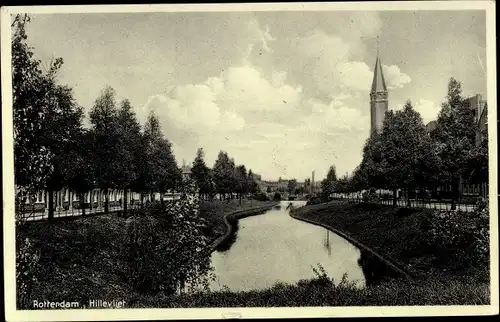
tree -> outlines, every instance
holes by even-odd
[[[105,214],[109,209],[109,190],[120,185],[119,178],[123,170],[124,165],[120,157],[120,127],[118,121],[118,114],[115,101],[115,91],[109,86],[102,91],[100,96],[96,100],[94,105],[90,113],[91,129],[94,139],[95,145],[93,149],[95,149],[95,176],[99,188],[103,189],[105,197]]]
[[[335,166],[331,166],[328,171],[327,176],[321,183],[321,188],[323,196],[327,198],[328,196],[334,192],[337,181],[337,178]]]
[[[200,198],[203,195],[207,195],[212,192],[212,187],[210,171],[204,160],[204,153],[203,148],[198,148],[197,153],[192,165],[191,172],[193,178],[199,189]]]
[[[242,197],[243,195],[248,193],[249,190],[248,179],[246,168],[244,165],[239,165],[235,170],[235,175],[237,183],[237,188],[236,192],[238,193],[239,199],[240,205],[241,203]]]
[[[248,192],[252,194],[255,194],[259,192],[259,187],[255,179],[255,177],[251,169],[249,169],[248,174]]]
[[[121,161],[121,165],[120,170],[117,174],[116,183],[124,191],[123,212],[127,214],[127,203],[129,190],[137,185],[137,181],[139,177],[139,169],[142,165],[143,160],[141,157],[141,150],[143,147],[141,144],[141,127],[137,119],[129,100],[122,100],[117,116],[118,130],[118,138],[119,136],[117,152]]]
[[[95,165],[96,156],[94,132],[82,129],[81,130],[78,136],[78,140],[68,152],[68,159],[72,161],[68,166],[67,179],[68,177],[67,184],[71,192],[75,192],[79,196],[80,206],[82,210],[82,214],[85,215],[85,193],[95,187],[97,183],[95,176],[97,172],[95,168],[96,164]],[[72,198],[69,199],[71,203]]]
[[[297,186],[297,181],[296,179],[292,179],[288,181],[288,188],[287,186],[289,194],[293,194],[294,193]]]
[[[436,152],[439,159],[438,168],[439,178],[442,183],[451,184],[452,196],[452,209],[456,209],[456,202],[459,196],[459,184],[464,171],[467,167],[468,160],[475,143],[475,129],[473,112],[466,100],[462,96],[461,83],[451,77],[448,87],[448,94],[446,100],[443,104],[438,117],[436,129],[432,133],[432,137],[435,141],[436,145]]]
[[[310,178],[306,178],[304,181],[304,187],[306,192],[310,192],[311,190],[311,180]]]
[[[203,234],[203,230],[206,226],[206,222],[199,213],[199,207],[200,201],[197,197],[198,195],[196,185],[192,180],[189,179],[182,192],[180,200],[170,205],[167,209],[167,217],[172,218],[171,228],[166,232],[166,239],[167,247],[164,247],[170,254],[164,257],[168,259],[166,265],[171,273],[174,281],[178,285],[178,289],[182,292],[186,283],[188,283],[193,287],[206,284],[206,277],[210,270],[210,254],[207,254],[206,250],[209,245],[209,239]]]
[[[14,147],[15,179],[15,184],[26,189],[31,193],[46,186],[46,181],[52,172],[51,153],[46,143],[41,140],[45,131],[44,122],[47,112],[46,107],[47,103],[46,90],[46,76],[42,71],[39,60],[34,59],[33,48],[28,45],[25,27],[30,20],[29,16],[16,15],[12,27],[14,26],[12,42],[12,71],[13,105]]]
[[[410,101],[407,101],[402,111],[391,112],[387,113],[379,139],[381,156],[380,164],[383,169],[384,176],[383,187],[393,191],[393,205],[396,206],[397,188],[404,188],[408,191],[412,191],[416,188],[425,188],[431,177],[432,169],[434,169],[436,160],[433,147],[419,113],[414,110]]]
[[[172,150],[172,146],[171,142],[166,139],[163,139],[157,142],[158,146],[156,153],[152,158],[157,158],[158,162],[159,175],[159,179],[157,189],[160,192],[161,198],[160,200],[163,207],[163,194],[168,191],[171,191],[178,187],[182,181],[182,171],[178,166],[176,162],[175,157]]]
[[[182,179],[182,174],[173,155],[171,143],[162,134],[158,117],[154,113],[150,113],[144,128],[143,144],[145,151],[145,158],[141,172],[141,177],[142,185],[147,192],[152,193],[158,191],[162,194],[179,186]],[[161,201],[164,201],[162,196]]]
[[[385,169],[382,163],[382,157],[380,136],[378,132],[374,131],[367,140],[363,149],[363,156],[362,161],[355,173],[356,179],[356,185],[359,190],[373,188],[383,188],[385,184]],[[392,110],[385,115],[385,122],[389,122],[389,119],[392,118]]]
[[[182,293],[185,289],[186,284],[197,289],[201,287],[208,287],[208,279],[211,268],[209,239],[204,233],[208,223],[200,215],[198,193],[193,181],[188,179],[182,189],[180,199],[173,203],[169,203],[166,207],[165,212],[159,215],[133,216],[127,223],[127,240],[124,248],[128,251],[124,254],[129,264],[128,271],[129,284],[137,290],[155,293],[161,292],[168,295],[175,293]]]
[[[213,168],[214,176],[214,180],[217,187],[218,192],[221,196],[225,196],[235,191],[236,184],[234,160],[230,159],[226,152],[220,151],[216,160]]]
[[[48,94],[51,96],[50,102],[47,106],[47,112],[45,120],[46,124],[46,130],[43,134],[43,139],[51,152],[50,155],[53,170],[47,181],[46,188],[49,197],[48,204],[48,218],[52,220],[54,213],[54,191],[58,191],[69,184],[68,182],[71,178],[69,173],[73,164],[72,151],[78,144],[81,137],[83,113],[83,108],[78,106],[73,96],[72,89],[66,86],[55,85],[55,79]],[[55,75],[50,76],[55,78]]]
[[[21,228],[25,222],[21,206],[25,201],[26,195],[33,195],[37,189],[42,189],[52,170],[52,165],[50,161],[50,154],[46,146],[39,139],[44,130],[42,126],[45,116],[44,93],[41,84],[43,77],[40,67],[40,61],[33,59],[33,52],[26,42],[27,37],[24,25],[29,22],[29,16],[16,15],[13,23],[12,56],[13,115],[14,139],[14,164],[16,192],[16,255],[16,304],[18,308],[28,307],[36,280],[37,272],[40,272],[39,256],[32,241],[21,234]]]

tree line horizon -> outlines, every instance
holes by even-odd
[[[158,192],[181,191],[186,183],[183,179],[181,170],[174,156],[171,143],[162,133],[158,117],[151,111],[144,126],[140,125],[129,100],[125,99],[117,104],[114,89],[107,85],[100,93],[89,113],[90,127],[86,129],[83,124],[84,110],[74,99],[72,87],[59,84],[56,75],[63,63],[62,57],[52,60],[48,68],[43,70],[41,61],[34,58],[34,49],[28,45],[25,27],[30,17],[18,15],[13,23],[12,60],[14,135],[15,187],[29,191],[45,190],[49,192],[48,208],[51,219],[54,211],[53,192],[66,188],[79,194],[82,201],[82,195],[94,188],[103,189],[105,196],[105,213],[109,208],[109,189],[119,189],[124,191],[124,200],[129,191],[152,194]],[[245,165],[236,165],[234,159],[221,149],[212,170],[205,164],[203,148],[198,148],[191,170],[191,175],[199,189],[200,196],[207,196],[216,193],[233,198],[232,194],[256,193],[258,189],[251,169],[247,170]]]
[[[53,192],[66,188],[81,195],[95,188],[103,189],[105,196],[105,212],[109,211],[109,189],[123,189],[125,200],[128,192],[133,191],[148,194],[182,190],[185,183],[172,150],[172,144],[162,133],[158,117],[151,110],[144,126],[140,125],[129,100],[125,99],[117,104],[114,89],[108,86],[103,89],[89,112],[90,128],[83,127],[84,110],[75,100],[72,87],[58,83],[57,74],[63,64],[63,58],[52,60],[48,68],[43,70],[41,61],[34,58],[34,49],[28,45],[25,26],[29,21],[29,16],[17,15],[13,23],[12,60],[15,185],[28,191],[45,190],[49,192],[49,219],[53,216]],[[447,102],[443,103],[436,128],[429,137],[419,114],[414,110],[409,100],[402,111],[387,112],[381,133],[373,133],[365,144],[362,161],[351,176],[332,181],[330,172],[322,185],[325,192],[367,188],[410,189],[450,182],[453,192],[461,177],[470,180],[482,180],[487,169],[487,139],[477,146],[473,144],[475,132],[473,118],[462,97],[460,83],[452,78],[449,85]],[[240,196],[261,192],[251,170],[242,164],[238,165],[227,153],[221,150],[212,168],[206,166],[203,148],[198,148],[191,169],[191,178],[198,186],[200,197],[213,198],[215,194],[232,198],[234,192]]]

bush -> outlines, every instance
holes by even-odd
[[[21,207],[25,199],[23,198],[26,193],[24,190],[20,189],[16,194],[16,213],[16,267],[16,304],[19,309],[28,307],[31,302],[31,298],[35,284],[37,283],[37,276],[41,270],[40,259],[40,255],[31,239],[23,236],[21,232],[26,222]]]
[[[265,193],[261,192],[255,194],[251,197],[255,200],[260,201],[269,201],[269,199]]]
[[[273,201],[281,201],[281,194],[279,192],[275,192],[273,197]]]
[[[307,201],[306,205],[311,205],[324,203],[328,201],[329,200],[325,199],[320,195],[321,196],[313,196]]]
[[[145,292],[149,291],[154,292],[159,290],[159,265],[161,265],[154,250],[160,246],[160,242],[157,227],[158,222],[153,217],[140,214],[137,214],[127,219],[127,228],[126,239],[123,244],[123,253],[125,262],[128,264],[126,268],[126,276],[128,281],[132,288],[141,292]]]
[[[475,267],[486,269],[489,267],[489,216],[487,207],[485,207],[484,202],[479,202],[477,208],[474,212],[450,211],[432,211],[425,220],[422,227],[429,247],[434,248],[439,255],[440,259],[450,266],[451,269],[461,269]]]
[[[197,288],[207,286],[210,270],[210,253],[208,252],[209,238],[205,236],[206,224],[205,220],[199,216],[199,201],[197,193],[192,185],[187,185],[180,199],[172,203],[166,203],[164,211],[158,212],[158,205],[153,205],[145,210],[143,214],[138,214],[128,219],[127,239],[124,245],[124,255],[129,266],[127,276],[134,289],[142,293],[155,293],[162,292],[166,294],[171,294],[178,291],[182,292],[186,286]]]

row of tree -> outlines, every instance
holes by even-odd
[[[155,113],[150,113],[144,126],[140,125],[129,101],[116,102],[116,92],[110,87],[105,88],[95,102],[89,114],[90,128],[83,125],[84,111],[74,98],[72,88],[58,83],[57,74],[63,64],[62,58],[54,59],[46,69],[39,60],[35,59],[33,48],[27,44],[26,24],[30,21],[28,16],[17,15],[13,23],[12,62],[14,135],[15,179],[16,186],[27,191],[45,190],[49,192],[48,208],[49,218],[53,217],[54,209],[53,192],[66,188],[80,195],[80,199],[83,204],[83,194],[94,188],[103,189],[105,197],[104,206],[107,213],[109,205],[108,190],[113,189],[123,189],[125,201],[130,191],[145,193],[179,191],[185,183],[182,179],[182,172],[175,159],[171,143],[162,133],[159,120]],[[234,193],[243,194],[256,191],[257,187],[251,172],[242,165],[236,167],[233,160],[221,151],[212,171],[204,164],[203,150],[199,149],[191,171],[202,194],[220,193],[224,195]]]
[[[387,111],[382,130],[371,134],[364,147],[362,161],[351,177],[336,178],[335,167],[331,168],[326,179],[322,183],[323,191],[328,194],[335,192],[353,192],[371,188],[392,190],[395,205],[397,190],[402,189],[408,193],[415,191],[431,191],[446,185],[451,187],[452,208],[458,199],[460,182],[473,183],[483,183],[488,181],[488,139],[487,131],[482,134],[482,140],[476,143],[476,135],[480,129],[474,118],[474,110],[463,96],[460,82],[451,77],[448,87],[448,94],[438,116],[436,127],[428,132],[421,117],[409,100],[401,111]]]
[[[217,193],[223,198],[234,198],[234,194],[237,194],[240,200],[245,195],[259,193],[259,188],[254,175],[251,169],[247,171],[245,165],[240,165],[236,166],[234,158],[230,158],[226,152],[220,151],[212,169],[207,166],[204,157],[204,152],[202,148],[199,148],[191,169],[191,176],[198,186],[200,197],[206,199],[212,199]]]

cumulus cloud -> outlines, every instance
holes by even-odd
[[[391,66],[384,65],[383,67],[383,71],[386,82],[388,89],[392,89],[401,88],[410,83],[411,82],[411,78],[406,74],[402,73],[399,67],[395,65],[389,65]]]
[[[440,106],[434,102],[429,100],[422,99],[415,103],[414,107],[417,112],[419,112],[425,124],[433,120],[436,120],[438,116],[440,110]]]
[[[267,178],[275,178],[277,174],[287,177],[296,177],[301,180],[300,175],[315,170],[318,177],[325,175],[329,167],[336,162],[338,156],[342,156],[342,163],[337,165],[340,172],[349,171],[359,163],[363,144],[368,134],[369,121],[368,98],[360,99],[370,87],[373,75],[372,69],[364,61],[352,60],[359,44],[356,40],[346,38],[342,33],[333,34],[317,29],[305,36],[294,40],[288,53],[294,57],[287,66],[269,65],[261,52],[273,55],[265,57],[284,57],[280,47],[273,47],[277,40],[268,26],[262,27],[257,20],[249,20],[244,29],[247,51],[241,63],[224,67],[219,75],[214,75],[197,84],[180,85],[166,93],[150,97],[148,102],[143,108],[144,112],[154,109],[172,138],[177,157],[189,160],[193,158],[197,147],[203,147],[206,152],[207,164],[213,164],[219,150],[225,150],[233,157]],[[402,73],[397,66],[389,66],[386,77],[389,86],[399,87],[409,82],[409,77]]]
[[[245,25],[245,30],[250,38],[250,42],[248,43],[247,48],[246,58],[248,58],[252,53],[254,49],[257,44],[265,51],[269,53],[273,52],[268,43],[276,40],[270,33],[269,27],[267,24],[263,30],[259,23],[257,19],[252,19],[247,21]]]
[[[295,57],[289,67],[291,73],[307,84],[309,92],[313,95],[320,96],[324,99],[329,99],[342,93],[349,93],[369,90],[373,77],[373,68],[364,61],[356,59],[363,47],[359,41],[354,41],[341,33],[337,34],[328,34],[323,30],[317,29],[305,37],[298,39],[291,50],[296,52]],[[411,78],[400,70],[397,65],[384,65],[383,70],[387,85],[389,89],[401,88],[411,82]]]

